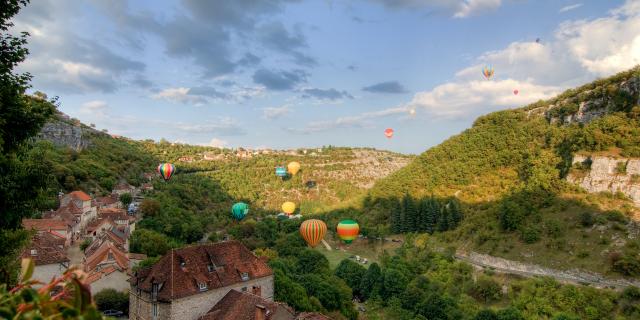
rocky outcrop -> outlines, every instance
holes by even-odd
[[[47,140],[58,146],[69,147],[77,151],[81,150],[87,147],[92,143],[88,136],[89,132],[98,132],[92,129],[84,127],[78,123],[77,125],[59,120],[53,120],[45,124],[38,136],[39,139]]]
[[[608,191],[614,193],[619,192],[623,193],[633,200],[635,205],[640,207],[640,159],[633,159],[599,156],[592,156],[576,155],[573,160],[573,164],[580,167],[582,169],[573,171],[567,176],[567,180],[580,186],[589,192],[597,192]]]
[[[456,258],[481,268],[490,268],[498,272],[521,275],[526,277],[541,276],[552,277],[559,281],[580,284],[589,284],[599,288],[624,288],[630,286],[640,287],[640,282],[632,279],[608,279],[597,273],[574,269],[575,270],[558,270],[501,258],[474,252],[466,253],[460,252],[456,254]]]

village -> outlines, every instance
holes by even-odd
[[[136,211],[145,193],[153,190],[151,183],[144,183],[138,188],[125,183],[119,183],[108,196],[93,197],[82,190],[59,194],[59,209],[44,212],[41,219],[22,219],[23,228],[33,231],[32,243],[23,251],[22,257],[33,259],[35,266],[32,279],[45,283],[61,275],[72,266],[78,266],[85,274],[84,282],[95,294],[109,288],[129,295],[129,315],[120,310],[108,310],[103,314],[124,319],[182,319],[205,320],[213,319],[298,320],[325,320],[330,318],[315,312],[297,312],[288,305],[274,301],[274,273],[267,263],[267,258],[257,256],[238,241],[228,240],[216,243],[200,244],[172,250],[150,267],[136,268],[139,263],[147,258],[145,254],[129,253],[129,239],[141,217]]]

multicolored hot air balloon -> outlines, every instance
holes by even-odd
[[[386,128],[388,129],[385,129],[384,133],[387,138],[392,138],[394,133],[394,130],[390,128]]]
[[[277,168],[276,166],[275,172],[276,176],[281,177],[285,177],[287,176],[287,172],[286,168],[282,166],[278,166]]]
[[[290,162],[287,167],[289,173],[293,174],[291,175],[296,175],[298,171],[299,171],[301,166],[299,162],[293,161],[294,162]]]
[[[355,239],[356,239],[359,233],[359,226],[357,222],[353,220],[342,220],[337,226],[337,233],[340,239],[344,241],[345,243],[349,244]]]
[[[300,233],[303,238],[309,246],[314,247],[323,239],[326,232],[327,228],[326,224],[322,221],[317,219],[310,219],[303,222],[300,227]]]
[[[165,181],[168,181],[171,177],[175,171],[175,167],[173,164],[169,163],[162,163],[157,167],[157,171],[162,177]]]
[[[238,202],[233,205],[231,210],[232,216],[236,220],[240,221],[247,215],[249,211],[249,205],[243,202]]]
[[[286,201],[288,202],[284,202],[281,207],[283,212],[288,215],[290,215],[295,211],[296,207],[295,203],[294,202]]]
[[[514,91],[513,89],[513,94],[516,95],[518,95],[519,91],[520,90],[516,89]]]
[[[484,67],[482,71],[483,76],[488,80],[494,75],[494,70],[492,66],[488,65]]]

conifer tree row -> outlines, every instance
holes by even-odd
[[[401,200],[395,199],[390,199],[391,217],[390,225],[392,233],[425,232],[432,234],[437,231],[441,232],[455,229],[460,223],[463,217],[459,202],[455,199],[448,199],[444,201],[439,201],[433,197],[427,197],[420,199],[414,199],[406,193]]]

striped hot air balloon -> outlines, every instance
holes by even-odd
[[[173,164],[169,163],[162,163],[157,167],[157,171],[162,177],[165,181],[168,181],[171,177],[175,171],[175,167]]]
[[[294,202],[286,201],[288,202],[284,202],[281,207],[283,212],[288,215],[290,215],[295,211],[296,207],[295,203]]]
[[[303,238],[309,246],[314,247],[323,239],[326,232],[327,228],[326,224],[322,221],[317,219],[310,219],[303,222],[300,227],[300,233]]]
[[[352,241],[356,239],[359,233],[359,226],[357,222],[353,220],[342,220],[337,226],[337,233],[339,237],[343,241],[348,244],[352,242]]]
[[[494,75],[494,70],[492,66],[488,65],[484,67],[482,71],[483,76],[488,80]]]
[[[247,215],[249,211],[249,205],[243,202],[238,202],[233,205],[231,210],[232,216],[236,220],[240,221]]]

